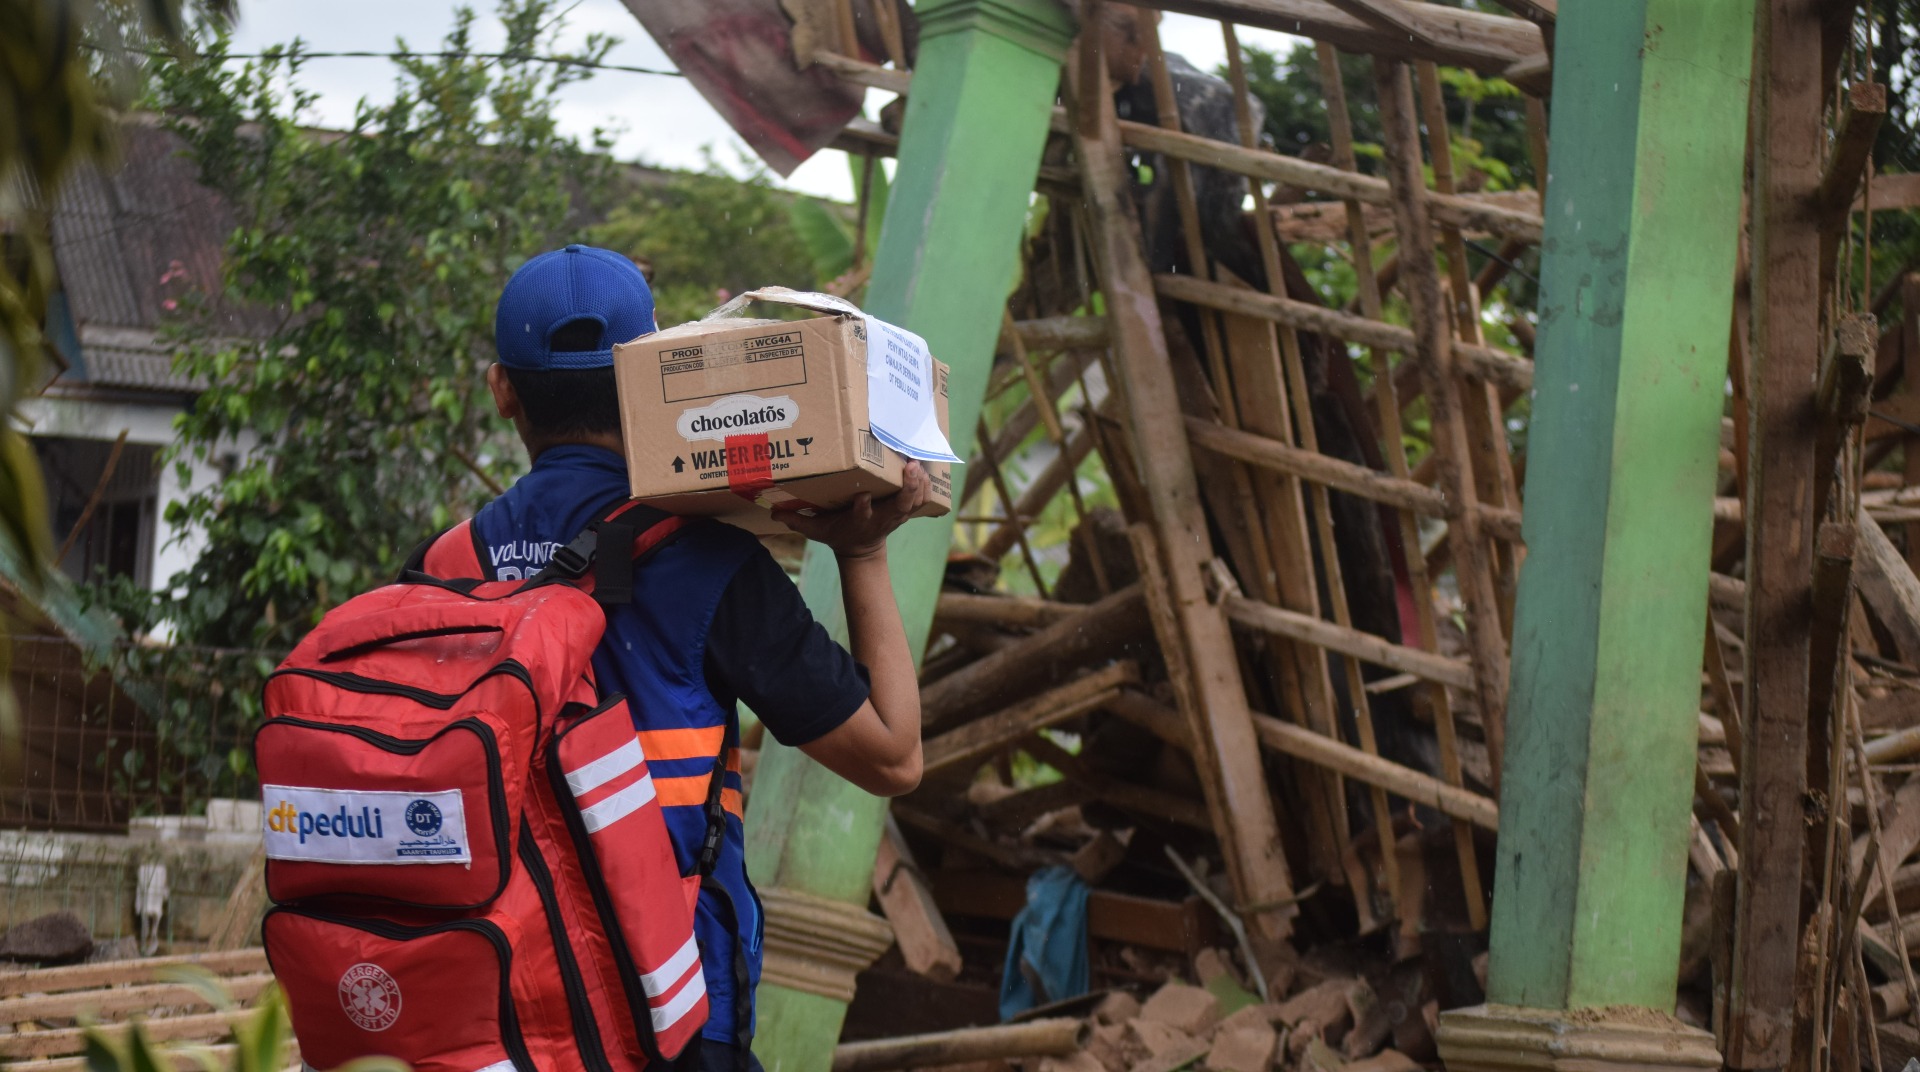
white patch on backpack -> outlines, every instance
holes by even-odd
[[[355,1025],[368,1032],[380,1032],[392,1027],[400,1015],[402,997],[400,987],[390,974],[377,965],[362,961],[348,968],[339,981],[338,988],[340,1003],[347,1016]]]
[[[263,785],[263,833],[266,857],[280,860],[343,864],[471,864],[472,857],[460,790],[417,791],[366,791]]]

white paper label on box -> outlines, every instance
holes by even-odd
[[[263,784],[262,788],[265,856],[281,860],[349,864],[390,864],[470,863],[472,858],[460,789],[425,792],[345,790]]]
[[[753,434],[793,427],[799,416],[800,406],[789,396],[763,397],[751,394],[736,394],[721,398],[707,405],[682,411],[675,424],[680,437],[690,442],[708,441],[723,442],[729,436]]]
[[[936,389],[933,360],[925,341],[916,334],[868,315],[864,317],[868,337],[869,425],[876,438],[906,456],[927,461],[960,462],[938,425],[934,393]]]

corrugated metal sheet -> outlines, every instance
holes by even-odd
[[[61,385],[178,392],[195,390],[194,385],[172,373],[170,355],[153,340],[169,301],[179,301],[191,293],[219,294],[223,251],[234,222],[230,209],[215,192],[201,185],[180,139],[164,129],[138,120],[123,126],[119,166],[109,171],[88,165],[75,170],[61,186],[51,217],[55,260],[84,355],[83,364],[55,381]],[[272,311],[213,301],[212,312],[222,331],[242,335],[264,333],[271,322]]]

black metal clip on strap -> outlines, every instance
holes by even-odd
[[[593,597],[604,606],[622,605],[632,602],[634,566],[632,555],[625,553],[597,554],[602,542],[614,549],[631,549],[637,534],[634,525],[621,520],[601,520],[592,523],[566,545],[556,550],[547,566],[534,580],[539,581],[555,575],[576,581],[592,570],[594,583]]]
[[[702,845],[697,860],[697,873],[702,880],[709,878],[715,869],[724,838],[726,815],[723,802],[727,749],[723,742],[720,754],[716,758],[704,807],[706,827]]]

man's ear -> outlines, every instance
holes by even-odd
[[[516,420],[524,416],[524,410],[503,365],[494,362],[487,371],[487,384],[495,402],[497,411],[501,417],[510,420]]]

